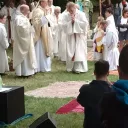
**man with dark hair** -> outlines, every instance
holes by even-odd
[[[6,22],[6,18],[5,14],[1,11],[0,12],[0,74],[3,74],[7,71],[9,71],[8,60],[8,59],[7,55],[6,50],[9,46],[8,40],[7,37],[7,33],[4,25]]]
[[[112,5],[111,4],[108,0],[101,0],[102,10],[102,15],[105,19],[105,12],[107,8],[111,8]]]
[[[119,79],[112,87],[114,92],[108,93],[105,94],[103,99],[101,103],[102,121],[103,121],[106,128],[128,128],[128,45],[126,45],[122,50],[120,55],[119,62],[118,73],[119,71]]]
[[[111,90],[110,85],[108,81],[107,77],[109,73],[109,63],[107,61],[101,60],[99,62],[98,60],[95,64],[94,75],[95,73],[96,80],[94,80],[88,85],[84,85],[81,87],[79,97],[78,95],[77,100],[85,109],[85,115],[84,124],[84,128],[101,128],[100,114],[100,110],[99,103],[105,92],[110,92]]]

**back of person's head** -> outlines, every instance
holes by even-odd
[[[98,17],[98,21],[100,21],[100,22],[104,20],[104,17],[100,16]]]
[[[96,62],[95,65],[94,73],[96,76],[96,77],[100,78],[101,77],[108,76],[109,72],[109,65],[108,61],[102,60],[100,60]]]
[[[106,20],[103,20],[100,22],[101,23],[99,24],[104,26],[108,24]]]
[[[120,54],[119,61],[119,69],[118,67],[120,79],[124,79],[128,79],[128,46],[127,44],[122,50]],[[127,78],[126,78],[126,77],[127,77]]]

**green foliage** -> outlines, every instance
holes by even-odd
[[[99,4],[99,0],[91,0],[94,6],[98,6]]]

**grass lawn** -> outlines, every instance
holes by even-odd
[[[31,90],[47,86],[51,83],[53,83],[59,81],[85,81],[94,79],[93,72],[93,68],[94,62],[88,62],[89,70],[89,72],[87,73],[79,74],[67,73],[65,70],[65,64],[55,59],[53,61],[52,68],[52,72],[50,73],[39,73],[32,77],[28,78],[17,78],[13,72],[8,73],[8,75],[2,77],[3,79],[4,84],[6,85],[13,86],[11,85],[19,86],[23,86],[25,87],[25,91]],[[33,121],[46,112],[50,112],[55,119],[59,128],[82,128],[83,122],[83,114],[76,114],[76,113],[64,115],[56,115],[55,113],[57,109],[71,100],[73,98],[67,98],[63,99],[55,98],[52,99],[48,98],[41,98],[25,97],[25,105],[26,113],[31,113],[35,115],[31,118],[23,121],[14,126],[8,127],[11,128],[28,128],[28,127]],[[116,76],[111,76],[108,78],[112,81],[115,81],[119,78]]]

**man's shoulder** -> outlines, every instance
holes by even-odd
[[[82,92],[88,90],[88,89],[90,85],[91,84],[86,84],[82,85],[82,87],[80,88],[80,92]]]
[[[21,26],[26,24],[26,18],[20,15],[17,15],[15,19],[15,21],[16,25]]]

